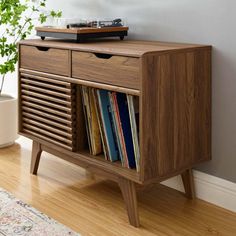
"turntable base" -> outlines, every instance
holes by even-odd
[[[74,40],[78,42],[81,41],[91,38],[115,37],[119,37],[123,41],[124,37],[128,35],[128,27],[120,26],[122,27],[104,27],[100,28],[94,27],[68,28],[70,29],[65,28],[45,27],[36,27],[37,34],[43,41],[46,37],[62,39]]]

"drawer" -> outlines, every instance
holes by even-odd
[[[72,77],[78,78],[91,81],[115,85],[129,88],[138,89],[140,88],[139,65],[139,59],[131,57],[118,56],[107,54],[93,53],[73,51],[72,54]]]
[[[23,68],[50,73],[55,74],[67,76],[69,76],[69,51],[67,50],[59,49],[44,47],[30,46],[22,45],[20,48],[20,67]]]

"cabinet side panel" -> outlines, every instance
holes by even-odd
[[[210,159],[211,141],[211,131],[210,127],[211,121],[211,62],[211,54],[209,50],[200,50],[198,51],[173,53],[162,55],[144,55],[142,67],[143,75],[143,79],[141,105],[141,154],[142,159],[141,168],[141,177],[143,181],[158,178],[164,178],[170,176],[194,165],[199,162]]]
[[[141,175],[144,180],[158,176],[162,173],[170,172],[174,169],[173,154],[174,139],[173,132],[174,127],[173,114],[174,105],[173,102],[174,86],[171,75],[171,61],[169,55],[158,56],[156,55],[143,56],[143,64],[142,68],[143,72],[143,80],[141,104],[141,153]],[[165,157],[165,161],[163,161],[163,157]]]
[[[173,158],[174,164],[174,170],[180,169],[184,167],[188,167],[193,161],[194,153],[195,132],[194,125],[195,120],[194,107],[195,107],[194,100],[194,53],[192,52],[190,53],[181,53],[175,54],[171,56],[172,64],[172,82],[174,86],[174,110],[172,111],[174,119],[174,128],[173,132],[174,140],[174,154]],[[167,174],[164,170],[159,174]],[[164,157],[162,161],[165,161]]]
[[[211,53],[210,49],[205,51],[199,51],[195,53],[194,70],[195,99],[195,128],[196,132],[195,139],[195,149],[194,162],[210,160],[211,158],[211,99],[212,95],[211,90],[212,92],[211,85]]]

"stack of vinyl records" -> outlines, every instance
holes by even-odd
[[[93,155],[98,155],[104,152],[105,159],[113,162],[121,160],[122,166],[129,168],[136,168],[138,172],[139,170],[140,153],[139,148],[139,98],[128,94],[92,88],[84,86],[81,86],[81,91],[85,117],[88,140],[90,152]]]

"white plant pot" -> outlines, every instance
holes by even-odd
[[[17,99],[12,97],[11,96],[2,94],[1,96],[0,94],[0,148],[12,145],[18,137],[17,132]]]

